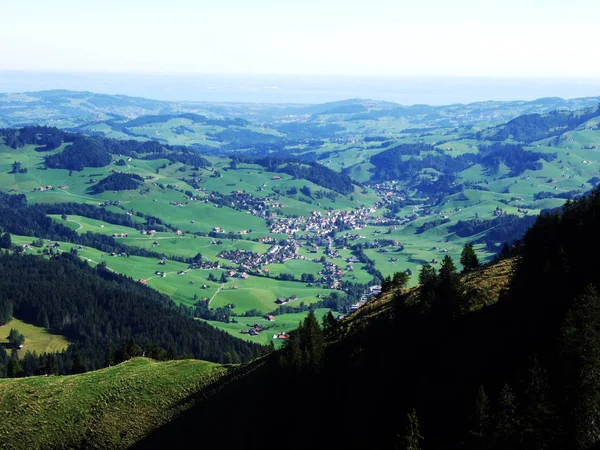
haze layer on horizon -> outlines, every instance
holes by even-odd
[[[86,2],[71,0],[25,0],[3,2],[0,18],[0,71],[59,72],[167,73],[392,76],[578,77],[600,77],[600,60],[597,56],[597,22],[600,15],[600,3],[595,0],[517,0],[490,1],[472,0],[410,0],[254,0],[210,0],[109,0]]]
[[[501,101],[532,100],[544,97],[555,97],[570,98],[600,96],[600,78],[498,78],[476,77],[371,77],[309,76],[223,75],[68,73],[0,72],[0,93],[17,93],[59,89],[94,92],[102,94],[125,95],[159,100],[174,101],[244,102],[253,103],[320,103],[358,98],[388,101],[406,105],[420,104],[439,105],[495,100]]]

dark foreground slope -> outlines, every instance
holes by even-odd
[[[380,449],[391,448],[458,449],[535,449],[595,448],[600,438],[600,380],[596,375],[600,369],[600,275],[588,258],[600,252],[600,192],[594,191],[589,197],[566,206],[565,211],[543,216],[527,234],[522,245],[513,249],[513,258],[458,278],[451,269],[441,273],[429,297],[425,289],[386,294],[330,333],[323,358],[315,363],[319,337],[305,331],[300,341],[292,339],[286,351],[261,361],[246,375],[227,381],[224,388],[198,403],[196,407],[139,443],[136,448],[192,445],[200,429],[223,449],[267,444],[284,448],[315,448]],[[414,407],[423,439],[418,448],[407,444],[415,441],[414,426],[407,431],[407,415]],[[298,347],[306,352],[298,356]]]

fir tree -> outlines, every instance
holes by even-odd
[[[18,359],[13,359],[11,358],[8,362],[7,367],[7,371],[6,373],[8,378],[14,378],[23,377],[24,375],[24,371]]]
[[[338,324],[331,311],[330,311],[325,315],[324,315],[322,320],[323,324],[323,329],[325,333],[333,333],[337,327]]]
[[[56,375],[58,372],[58,370],[56,358],[54,354],[49,353],[45,355],[44,360],[44,373],[47,375]]]
[[[395,272],[393,278],[392,277],[391,287],[394,289],[401,289],[405,288],[408,283],[410,277],[409,276],[406,272]]]
[[[298,328],[290,333],[288,339],[285,344],[285,348],[282,354],[281,359],[282,365],[292,367],[298,369],[302,366],[303,362],[303,357],[301,348],[300,343],[300,337],[302,330],[303,325],[300,321]]]
[[[415,408],[407,415],[408,422],[402,436],[398,436],[398,441],[395,447],[398,450],[420,450],[420,443],[423,439],[423,436],[420,434],[418,418]]]
[[[480,264],[472,243],[467,243],[464,247],[461,254],[460,262],[463,266],[464,270],[462,271],[466,272],[470,271],[479,267]]]
[[[449,319],[456,316],[460,313],[462,308],[460,294],[460,283],[454,262],[448,254],[443,258],[439,273],[439,277],[435,292],[435,301],[433,309],[437,317],[441,319]]]
[[[305,364],[309,367],[315,369],[321,365],[324,353],[324,334],[320,327],[313,311],[310,311],[304,321],[304,323],[300,333],[301,345],[304,355]]]
[[[471,427],[469,431],[468,442],[470,448],[481,450],[488,448],[489,435],[490,431],[490,404],[489,399],[484,389],[483,385],[481,385],[477,393],[474,415],[473,414]]]
[[[392,280],[390,275],[388,275],[388,276],[382,279],[381,288],[382,286],[382,292],[387,292],[391,289],[392,285]]]
[[[1,235],[0,236],[0,248],[9,249],[13,248],[12,247],[11,235],[6,232]]]
[[[11,344],[13,348],[18,348],[25,343],[25,339],[24,335],[20,333],[15,329],[11,329],[8,336],[8,340],[10,344]]]
[[[435,292],[438,280],[438,277],[434,268],[430,265],[426,263],[422,268],[419,274],[419,282],[420,286],[419,293],[419,299],[423,310],[429,310],[434,302],[435,298]]]
[[[80,356],[77,352],[73,356],[73,363],[71,369],[71,374],[78,374],[86,372],[85,366],[84,366]]]
[[[104,360],[104,367],[109,367],[113,365],[114,365],[114,356],[113,345],[112,340],[109,340],[109,341],[106,348]]]
[[[517,414],[516,396],[509,386],[505,384],[500,393],[495,405],[493,439],[496,448],[509,450],[515,448],[519,424]]]
[[[561,331],[561,347],[565,365],[567,370],[568,381],[572,387],[570,407],[573,424],[570,432],[576,447],[582,449],[592,447],[600,441],[600,379],[598,375],[600,371],[600,298],[596,289],[590,285],[584,291],[575,301],[573,305],[566,315]]]
[[[534,356],[528,371],[528,376],[524,390],[524,405],[521,423],[521,433],[524,448],[536,450],[543,450],[549,448],[553,441],[553,437],[558,434],[556,422],[556,409],[548,399],[548,384],[546,372],[539,362],[537,356]]]

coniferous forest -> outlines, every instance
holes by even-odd
[[[108,270],[101,264],[93,269],[74,255],[64,253],[46,260],[37,256],[4,254],[0,255],[0,271],[12,274],[0,281],[0,323],[5,324],[15,315],[22,320],[47,329],[53,333],[62,334],[73,343],[65,352],[54,355],[38,355],[41,361],[48,357],[57,359],[54,373],[65,374],[73,373],[73,365],[76,358],[80,371],[94,370],[138,356],[144,355],[158,359],[195,358],[224,363],[239,363],[255,357],[260,347],[240,340],[201,322],[193,320],[185,308],[178,307],[167,297],[137,282]],[[6,371],[12,357],[0,347],[0,368],[3,376],[19,373]],[[31,362],[25,369],[24,375],[44,373],[44,365]]]

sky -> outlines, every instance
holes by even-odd
[[[0,17],[0,71],[207,74],[396,76],[564,77],[600,78],[597,34],[600,0],[361,0],[220,0],[216,1],[196,0],[3,0]]]

